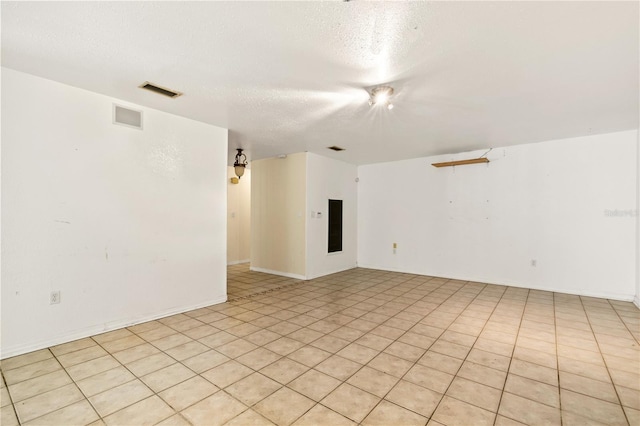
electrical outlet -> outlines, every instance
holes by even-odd
[[[52,291],[50,295],[50,304],[59,304],[61,300],[60,297],[60,291]]]

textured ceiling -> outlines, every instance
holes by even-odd
[[[358,164],[386,161],[638,128],[639,2],[351,2],[2,2],[2,65],[7,67],[230,129],[230,152],[239,146],[248,150],[250,160],[306,150]],[[368,107],[366,88],[385,83],[395,87],[394,110]],[[171,99],[136,88],[147,80],[185,93],[181,98]],[[332,144],[347,148],[341,154],[325,149]]]

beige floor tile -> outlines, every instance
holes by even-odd
[[[403,379],[426,388],[433,390],[439,393],[444,393],[451,383],[454,377],[453,375],[428,367],[422,365],[416,364],[405,375]]]
[[[381,398],[387,394],[399,380],[399,378],[365,366],[351,377],[347,382],[352,385],[375,395]]]
[[[20,424],[16,415],[13,405],[10,405],[0,408],[0,423],[4,426],[16,426]]]
[[[557,425],[561,425],[560,410],[557,408],[551,407],[516,395],[504,392],[501,402],[498,413],[503,416],[526,424],[534,424]]]
[[[140,378],[144,383],[156,393],[182,382],[194,376],[195,373],[180,363],[177,363],[144,376]]]
[[[494,369],[470,362],[466,361],[459,370],[457,376],[482,384],[493,387],[497,389],[502,389],[506,378],[506,373],[502,371]]]
[[[53,356],[49,349],[40,350],[2,360],[2,369],[5,373],[9,370],[15,369],[21,367],[38,362],[53,358]]]
[[[460,377],[456,377],[451,384],[446,393],[448,395],[452,397],[492,412],[496,412],[499,404],[502,393],[500,390],[472,381]]]
[[[640,391],[633,389],[626,388],[621,386],[616,386],[617,393],[623,406],[625,406],[636,410],[640,410]]]
[[[596,421],[592,419],[581,416],[578,414],[564,410],[561,412],[562,420],[562,424],[565,426],[607,426],[607,424]]]
[[[121,328],[123,329],[119,329],[94,336],[91,338],[96,342],[100,344],[114,340],[115,340],[129,336],[134,334],[126,328]]]
[[[10,385],[41,376],[62,369],[62,368],[55,358],[49,358],[44,360],[31,363],[9,370],[4,370],[4,360],[3,363],[3,374],[7,384]]]
[[[120,366],[115,368],[98,374],[79,381],[76,383],[85,396],[89,397],[120,385],[131,381],[135,379],[135,376],[124,367]]]
[[[384,400],[378,404],[364,420],[362,424],[366,426],[386,426],[391,425],[424,426],[427,422],[428,419],[416,413]]]
[[[193,341],[169,349],[165,351],[168,355],[179,361],[182,361],[186,359],[202,353],[207,351],[210,349],[205,345],[197,341]]]
[[[250,407],[273,393],[282,387],[281,384],[259,373],[254,373],[227,387],[225,391],[246,405]]]
[[[293,426],[316,426],[320,425],[343,426],[355,426],[355,423],[343,416],[319,404],[318,404],[306,413],[295,422]]]
[[[175,330],[167,326],[159,324],[154,327],[146,331],[141,332],[136,334],[140,337],[148,342],[152,342],[165,337],[176,333]]]
[[[15,408],[20,422],[24,423],[57,410],[73,403],[83,400],[84,397],[78,388],[73,383],[68,385],[46,392],[22,401],[15,404]]]
[[[83,349],[65,354],[57,357],[58,360],[63,367],[67,368],[71,366],[107,355],[107,352],[101,347],[96,345]]]
[[[369,333],[359,338],[355,343],[380,351],[384,350],[387,347],[394,341],[388,338]]]
[[[68,368],[66,370],[73,380],[78,381],[96,374],[112,369],[121,365],[117,360],[110,355],[105,355],[105,356],[81,363]]]
[[[607,424],[624,424],[626,421],[621,405],[615,404],[563,389],[561,391],[561,399],[562,409],[579,415],[588,418]]]
[[[176,413],[161,399],[156,394],[150,397],[134,404],[104,418],[106,425],[110,426],[123,425],[153,425],[172,416]]]
[[[338,356],[334,355],[316,366],[315,369],[338,379],[344,381],[352,375],[362,367],[362,365]]]
[[[558,386],[558,371],[550,368],[520,360],[514,359],[511,363],[509,373],[517,375],[554,386]]]
[[[559,407],[559,388],[540,382],[512,374],[509,374],[504,388],[505,392],[509,392],[531,400],[545,404],[554,407]]]
[[[398,343],[399,342],[405,343],[422,349],[426,351],[435,342],[435,338],[430,338],[420,334],[412,332],[407,332],[398,339]]]
[[[279,390],[254,406],[254,410],[276,424],[286,426],[291,424],[316,404],[313,401],[296,392],[285,387]]]
[[[630,372],[616,369],[612,368],[609,368],[609,372],[613,381],[615,385],[620,386],[626,387],[631,389],[640,390],[640,370],[634,372]]]
[[[206,379],[220,388],[224,388],[253,373],[253,370],[235,361],[229,361],[200,374]]]
[[[610,376],[605,366],[598,366],[580,361],[569,358],[562,357],[558,357],[558,366],[561,374],[564,372],[575,374],[597,380],[604,381],[610,381]]]
[[[139,380],[135,380],[90,397],[89,400],[100,416],[104,417],[150,396],[154,393]]]
[[[102,343],[102,347],[107,351],[111,353],[116,352],[136,346],[145,343],[145,341],[139,337],[135,335],[131,335],[123,338]]]
[[[215,348],[219,352],[226,356],[233,359],[251,351],[256,349],[258,346],[248,341],[241,339],[239,339]]]
[[[418,360],[418,364],[433,368],[450,374],[456,374],[462,364],[463,360],[445,355],[432,351],[428,351]]]
[[[180,412],[192,425],[204,425],[213,426],[222,425],[235,417],[248,408],[243,404],[223,391],[220,391],[199,402]]]
[[[280,338],[282,336],[270,330],[262,329],[244,337],[244,339],[258,346],[262,346]]]
[[[140,359],[159,353],[160,351],[156,348],[148,343],[140,345],[114,353],[113,357],[123,364],[127,364]]]
[[[431,416],[436,407],[442,398],[442,394],[433,391],[403,380],[401,380],[388,394],[385,399],[398,405],[422,415],[427,418]]]
[[[470,351],[470,347],[460,345],[450,342],[443,340],[438,340],[430,347],[430,351],[437,352],[441,354],[461,359],[465,359]]]
[[[216,328],[205,324],[200,326],[181,332],[186,336],[192,339],[197,340],[214,334],[220,331],[220,330]]]
[[[191,342],[194,340],[181,333],[175,333],[154,341],[151,344],[162,351],[165,351],[171,348],[187,343]]]
[[[474,348],[470,352],[465,360],[503,371],[508,371],[511,358]]]
[[[231,420],[224,426],[249,426],[247,425],[256,426],[274,426],[274,424],[270,421],[255,411],[251,409],[244,412]]]
[[[201,327],[206,324],[198,320],[191,318],[180,321],[168,324],[167,325],[175,330],[183,333],[189,330],[196,328]]]
[[[92,346],[96,346],[96,342],[90,338],[85,338],[51,347],[50,350],[55,356],[59,356],[82,349],[84,349]]]
[[[311,346],[305,346],[288,355],[288,358],[300,363],[309,367],[313,367],[328,358],[332,355],[331,353]]]
[[[351,343],[349,341],[332,336],[327,335],[320,338],[310,343],[310,345],[329,352],[333,353],[337,352],[345,347]]]
[[[342,384],[321,401],[323,405],[356,422],[361,422],[378,403],[380,398],[348,384]],[[352,402],[357,400],[357,405]]]
[[[287,358],[282,358],[259,371],[263,374],[284,385],[288,383],[308,370],[309,370],[309,367]]]
[[[633,409],[629,407],[624,407],[624,411],[627,417],[628,421],[630,425],[636,425],[640,424],[640,410]]]
[[[572,391],[608,401],[617,404],[619,401],[615,390],[609,379],[605,382],[596,380],[566,372],[560,371],[560,387]]]
[[[63,370],[57,370],[57,371],[39,376],[32,379],[26,380],[13,385],[9,385],[8,389],[13,403],[19,402],[45,392],[62,387],[72,382],[67,373]],[[2,390],[6,392],[6,388]]]
[[[483,409],[447,396],[445,396],[434,413],[432,419],[445,425],[458,426],[464,426],[468,425],[471,418],[474,425],[493,425],[495,416],[495,413]]]
[[[474,348],[497,354],[498,355],[511,357],[514,350],[514,345],[510,344],[502,343],[480,337],[475,341]]]
[[[7,388],[6,387],[2,387],[1,389],[0,387],[0,407],[4,407],[12,404],[12,400],[11,399]]]
[[[406,360],[411,362],[415,362],[423,356],[426,351],[421,348],[397,341],[388,346],[384,351],[384,352]]]
[[[239,362],[255,370],[259,370],[264,367],[280,359],[281,355],[264,348],[258,348],[241,356],[236,359]]]
[[[378,351],[356,343],[352,343],[339,351],[337,354],[342,357],[361,364],[365,364],[378,355],[379,351]]]
[[[397,377],[401,377],[410,369],[413,364],[408,361],[394,356],[386,353],[382,353],[368,363],[368,366],[383,372]]]
[[[239,339],[237,337],[224,331],[219,331],[219,332],[212,334],[202,338],[198,339],[198,341],[213,349],[215,349],[219,347]]]
[[[87,425],[99,419],[99,417],[88,401],[83,399],[82,400],[25,423],[25,426],[38,425],[49,425],[53,426],[68,425]]]
[[[184,360],[182,363],[190,369],[199,374],[210,369],[229,361],[229,358],[221,354],[214,350],[209,350],[193,357]]]
[[[180,411],[193,404],[211,395],[219,390],[216,386],[199,376],[194,377],[174,386],[163,391],[158,394],[164,401],[176,411]]]
[[[127,364],[126,367],[134,374],[139,377],[146,375],[171,365],[175,363],[176,361],[164,353],[158,353],[137,360]]]
[[[288,387],[315,401],[319,401],[331,392],[341,384],[341,381],[330,376],[315,370],[310,370],[288,384]]]

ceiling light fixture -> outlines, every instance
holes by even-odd
[[[235,173],[238,177],[239,180],[244,174],[245,170],[245,169],[248,163],[247,164],[247,159],[245,154],[243,153],[243,149],[238,148],[237,153],[235,157],[234,167]]]
[[[380,86],[371,90],[369,101],[369,106],[380,105],[385,105],[390,111],[394,107],[390,99],[394,92],[393,88],[389,86]]]

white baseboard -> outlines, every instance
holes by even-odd
[[[634,298],[633,302],[637,308],[638,307],[640,310],[640,295],[636,295]]]
[[[303,275],[295,274],[267,269],[258,267],[250,266],[250,270],[253,271],[271,274],[274,275],[282,276],[301,280],[307,280],[307,277]]]
[[[426,276],[433,276],[437,278],[477,282],[488,284],[505,286],[552,292],[582,296],[608,299],[629,302],[634,302],[638,307],[638,304],[634,300],[634,295],[629,295],[613,293],[601,292],[579,291],[565,288],[545,287],[541,287],[522,285],[515,283],[502,283],[489,280],[459,276],[451,276],[443,277],[422,272],[418,272],[410,270],[405,270],[367,265],[359,264],[358,268],[372,269],[393,272],[405,273]]]
[[[0,359],[4,359],[42,349],[107,332],[119,329],[189,311],[212,305],[223,303],[227,301],[227,295],[225,295],[211,300],[188,306],[174,308],[146,315],[142,317],[117,320],[101,325],[92,326],[61,335],[39,342],[5,348],[0,348]]]
[[[250,263],[250,259],[243,259],[245,260],[241,260],[231,261],[227,262],[227,266],[229,266],[246,263]]]

